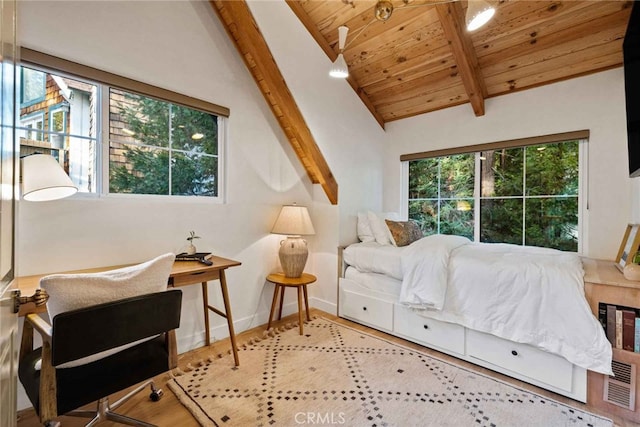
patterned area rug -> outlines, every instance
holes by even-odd
[[[232,357],[211,358],[195,367],[177,371],[167,385],[203,426],[295,426],[299,425],[392,426],[613,426],[611,421],[418,352],[322,318],[317,318],[304,326],[305,335],[300,336],[297,327],[290,325],[282,331],[243,346],[240,353],[240,367],[235,368]]]

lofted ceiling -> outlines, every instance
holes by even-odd
[[[623,61],[622,44],[633,1],[609,0],[588,1],[508,0],[492,1],[497,11],[490,23],[473,32],[467,32],[464,24],[467,0],[445,3],[428,0],[391,0],[394,7],[392,15],[386,22],[374,20],[375,0],[286,0],[290,7],[333,62],[338,54],[338,26],[345,25],[350,28],[344,53],[350,73],[348,81],[382,127],[387,122],[467,103],[478,117],[485,113],[484,99],[622,66]]]

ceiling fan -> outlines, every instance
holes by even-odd
[[[495,7],[484,0],[468,0],[468,6],[465,19],[467,31],[473,31],[479,28],[485,24],[492,18],[495,13]],[[338,27],[339,36],[338,45],[339,49],[339,53],[330,70],[329,75],[335,78],[347,78],[349,75],[348,67],[343,55],[344,51],[348,45],[346,42],[349,29],[346,25]],[[374,18],[368,23],[349,41],[350,45],[368,26],[377,21],[385,22],[390,19],[394,10],[394,4],[389,0],[379,0],[374,7]],[[414,4],[410,3],[409,0],[402,0],[403,5],[397,8],[406,8],[448,3],[462,0],[448,0]]]

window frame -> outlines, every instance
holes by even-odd
[[[20,64],[20,105],[19,103],[20,108],[25,108],[34,105],[43,101],[46,99],[46,74],[44,75],[44,79],[42,83],[42,89],[41,91],[42,95],[38,97],[25,101],[25,90],[26,88],[24,76],[24,69],[22,68],[22,64]],[[33,67],[26,67],[33,70]],[[34,70],[40,72],[43,70]]]
[[[21,59],[20,66],[85,82],[97,86],[96,103],[101,108],[97,113],[97,125],[95,141],[96,147],[96,180],[96,192],[79,192],[71,197],[88,198],[97,198],[101,197],[157,199],[175,201],[215,203],[226,203],[226,167],[227,123],[230,112],[228,108],[175,92],[63,59],[23,47],[21,51]],[[141,194],[109,193],[109,98],[108,93],[111,88],[128,92],[197,110],[216,116],[218,129],[217,180],[217,196]],[[68,136],[94,140],[93,137]],[[46,133],[51,129],[42,129]]]
[[[37,122],[37,117],[41,118],[42,124],[42,129],[32,128],[34,133],[35,132],[40,134],[40,139],[36,138],[30,140],[44,142],[44,135],[48,133],[45,127],[45,115],[44,111],[37,111],[28,114],[21,118],[18,113],[19,130],[27,130],[27,123],[33,123]],[[19,139],[19,135],[17,132],[17,136]]]
[[[480,194],[480,152],[494,150],[505,148],[522,148],[535,145],[560,143],[578,140],[578,189],[577,193],[578,205],[577,213],[578,217],[577,225],[578,237],[577,254],[588,253],[588,228],[587,224],[588,214],[588,147],[589,131],[585,130],[506,141],[440,150],[401,155],[401,205],[400,214],[407,219],[409,215],[409,162],[422,159],[474,153],[475,157],[474,190],[473,198],[474,202],[474,242],[480,242],[481,212],[480,203],[483,199]],[[521,199],[532,198],[524,194],[516,198]],[[523,234],[523,241],[527,237]],[[527,211],[523,211],[524,216]]]

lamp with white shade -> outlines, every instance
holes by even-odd
[[[294,204],[283,206],[277,219],[270,233],[287,235],[287,239],[280,242],[279,258],[284,273],[286,277],[296,278],[302,275],[308,256],[308,250],[306,241],[300,236],[307,235],[314,235],[315,231],[308,211],[306,207]]]
[[[50,155],[42,154],[34,154],[22,158],[22,191],[23,199],[27,201],[49,201],[64,198],[75,194],[78,190],[69,177],[62,168],[56,159]]]

